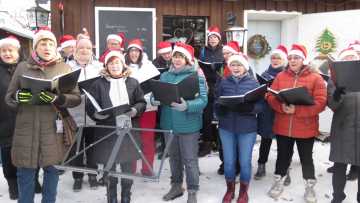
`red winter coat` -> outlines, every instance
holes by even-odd
[[[295,105],[295,114],[286,114],[282,109],[282,105],[271,92],[266,95],[266,99],[275,112],[275,117],[273,129],[275,134],[297,138],[309,138],[317,136],[319,133],[319,113],[325,109],[327,96],[327,92],[325,82],[319,74],[312,71],[306,66],[296,75],[292,70],[287,69],[278,74],[272,84],[271,89],[278,90],[289,88],[305,86],[314,99],[314,105],[309,106],[299,105]]]

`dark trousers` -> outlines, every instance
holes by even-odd
[[[111,203],[117,203],[117,190],[118,178],[116,177],[109,177],[109,185],[107,186],[107,190],[108,202]],[[130,197],[131,193],[131,188],[133,184],[133,179],[121,178],[121,198]],[[131,174],[132,172],[132,163],[130,162],[123,162],[125,163],[120,163],[121,172]],[[111,168],[114,170],[115,170],[116,166],[115,165]]]
[[[302,168],[303,177],[305,180],[310,179],[315,179],[315,173],[313,160],[312,155],[313,148],[314,142],[314,138],[309,138],[305,139],[295,138],[279,135],[276,136],[277,142],[277,150],[278,150],[277,154],[276,167],[275,174],[285,176],[287,172],[290,165],[293,153],[293,148],[296,141],[296,143]]]
[[[346,196],[344,192],[344,190],[346,183],[346,176],[347,164],[343,163],[339,163],[335,162],[334,165],[334,171],[332,179],[333,193],[333,198],[332,202],[335,203],[340,203],[344,200]],[[357,197],[357,201],[360,202],[360,181],[358,181],[358,188]],[[355,169],[358,173],[358,177],[360,177],[360,171],[357,166],[357,169]]]
[[[1,156],[3,171],[4,176],[6,180],[12,180],[10,179],[16,180],[17,176],[17,168],[12,164],[11,157],[11,146],[7,146],[5,147],[1,147]]]
[[[262,137],[261,140],[260,148],[259,150],[259,154],[258,163],[261,164],[265,164],[268,160],[268,158],[272,142],[272,138],[266,138]]]
[[[89,127],[85,127],[84,129],[83,127],[83,135],[81,140],[80,149],[81,150],[88,146],[92,143],[93,139],[92,139],[94,128]],[[86,164],[86,160],[84,156],[84,153],[83,153],[78,156],[78,157],[74,159],[71,163],[72,166],[82,167],[89,166]],[[84,173],[80,172],[72,172],[72,175],[74,179],[81,179],[84,177]],[[75,153],[76,148],[74,146],[70,154],[74,155]],[[87,153],[85,152],[85,154],[89,154]],[[89,174],[89,176],[91,175],[93,174]],[[97,175],[92,175],[95,176]]]
[[[200,132],[201,132],[201,136],[200,139],[204,142],[209,142],[216,141],[217,139],[214,132],[214,125],[212,125],[213,115],[213,101],[211,101],[209,100],[206,107],[205,108],[203,114],[203,126]]]

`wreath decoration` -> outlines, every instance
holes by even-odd
[[[270,52],[271,48],[269,45],[268,41],[264,38],[266,37],[259,34],[255,34],[257,35],[254,35],[248,40],[247,45],[248,48],[247,53],[251,58],[258,59],[262,58],[267,54]]]

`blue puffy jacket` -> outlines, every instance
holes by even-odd
[[[204,76],[199,75],[199,95],[195,99],[191,100],[186,100],[188,109],[182,112],[175,110],[173,110],[170,106],[162,105],[161,106],[160,128],[167,130],[173,130],[174,133],[191,133],[198,132],[202,127],[202,118],[203,110],[207,103],[207,94],[206,81]],[[194,66],[186,66],[182,71],[178,72],[174,72],[172,66],[169,71],[165,72],[160,76],[160,80],[171,83],[176,83],[182,80],[196,71]]]
[[[251,76],[248,73],[241,78],[236,80],[233,76],[230,76],[221,80],[217,88],[216,94],[215,111],[219,120],[219,128],[235,133],[246,133],[257,132],[257,121],[256,114],[262,111],[263,105],[264,100],[260,100],[254,103],[254,107],[252,111],[248,113],[243,113],[237,112],[221,106],[218,102],[218,98],[221,96],[226,96],[241,95],[259,86],[258,82]]]
[[[275,115],[273,110],[267,102],[265,100],[264,104],[264,108],[263,112],[260,112],[257,117],[258,119],[258,134],[261,136],[265,138],[273,138],[274,134],[272,130],[273,125],[274,121],[274,117]],[[281,72],[284,68],[274,68],[270,65],[268,69],[262,73],[262,76],[266,79],[270,80],[275,78],[277,74]]]

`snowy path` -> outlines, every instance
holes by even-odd
[[[262,181],[256,181],[252,180],[250,187],[250,203],[303,203],[304,184],[302,179],[302,175],[298,156],[296,149],[294,156],[291,173],[292,182],[290,186],[286,187],[284,192],[279,200],[275,201],[268,197],[266,194],[272,183],[272,175],[274,168],[276,156],[276,145],[273,144],[267,167],[267,176]],[[223,195],[226,189],[223,177],[216,174],[219,163],[216,152],[209,156],[200,159],[200,169],[202,173],[200,180],[200,190],[198,194],[198,203],[220,203]],[[105,188],[101,187],[96,190],[90,190],[87,181],[84,181],[83,190],[78,193],[72,192],[72,177],[70,172],[66,172],[64,175],[60,176],[60,180],[58,190],[58,203],[106,203],[105,192]],[[332,197],[331,193],[332,189],[331,184],[331,174],[326,173],[326,168],[332,164],[328,161],[329,148],[329,144],[316,142],[314,149],[314,158],[316,171],[316,175],[318,182],[315,188],[318,199],[318,203],[329,203]],[[132,202],[137,203],[157,203],[162,202],[161,197],[166,193],[169,188],[169,181],[170,173],[167,161],[166,165],[161,177],[160,182],[146,182],[139,180],[136,181],[133,188]],[[347,198],[343,203],[356,203],[356,181],[346,183],[346,190]],[[4,178],[1,172],[0,177],[0,203],[12,203],[16,201],[9,201]],[[257,165],[259,142],[255,146],[253,156],[253,172],[255,172]],[[182,203],[186,202],[187,193],[184,196],[169,203]],[[36,202],[40,202],[41,195],[36,195]]]

